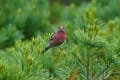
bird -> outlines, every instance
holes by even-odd
[[[64,43],[64,42],[66,39],[66,33],[64,27],[65,26],[59,26],[57,30],[52,34],[49,40],[48,44],[42,51],[42,53],[46,52],[48,49],[59,46],[63,43]]]

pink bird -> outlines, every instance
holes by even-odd
[[[64,28],[64,26],[60,26],[57,31],[54,32],[49,40],[49,42],[47,46],[46,46],[42,52],[43,53],[49,49],[50,48],[55,47],[60,45],[64,42],[66,38],[66,34]]]

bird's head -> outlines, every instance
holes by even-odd
[[[61,26],[57,29],[61,32],[65,32],[64,27],[65,26]]]

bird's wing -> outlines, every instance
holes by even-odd
[[[57,32],[52,33],[52,34],[49,40],[50,41],[54,39],[55,39],[55,33]]]

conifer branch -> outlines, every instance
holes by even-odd
[[[106,65],[106,66],[98,75],[94,76],[92,80],[96,80],[97,79],[107,71],[110,66],[111,66],[112,62],[110,62],[110,63]]]

